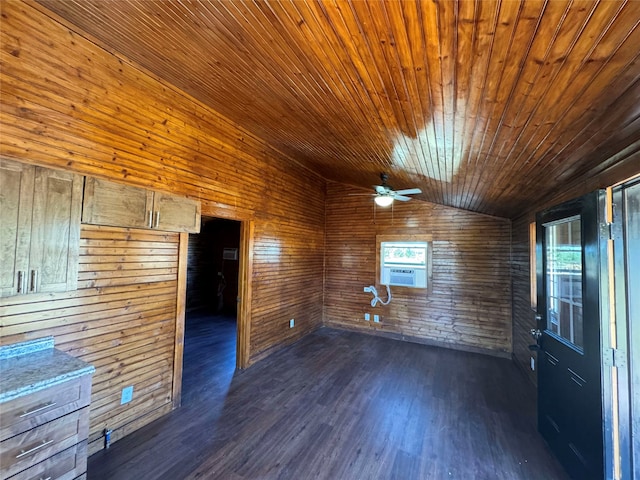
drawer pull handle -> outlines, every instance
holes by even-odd
[[[52,407],[56,405],[56,402],[51,402],[46,404],[28,411],[23,412],[19,417],[19,418],[23,418],[30,415],[34,414]]]
[[[42,441],[42,443],[26,451],[21,451],[21,453],[15,456],[17,457],[14,458],[18,459],[31,454],[44,447],[54,442],[54,440],[53,439],[46,441]]]

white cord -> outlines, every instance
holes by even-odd
[[[386,302],[381,299],[378,295],[377,289],[373,286],[365,287],[364,290],[365,292],[372,293],[374,297],[371,301],[371,306],[374,307],[379,303],[382,305],[387,305],[391,302],[392,297],[389,285],[388,284],[384,286],[386,286],[387,292],[388,297]]]

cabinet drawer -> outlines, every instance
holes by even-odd
[[[84,441],[45,460],[9,478],[9,480],[71,480],[75,479],[86,471],[87,463],[87,441]]]
[[[81,441],[86,439],[88,435],[89,419],[89,406],[81,409],[8,439],[0,443],[0,459],[1,471],[0,478],[7,478],[20,472],[47,458],[73,446]]]
[[[90,404],[91,375],[85,375],[80,377],[40,391],[14,399],[0,405],[0,442],[78,409]]]

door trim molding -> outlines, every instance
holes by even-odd
[[[180,407],[181,403],[184,339],[186,303],[187,270],[188,264],[188,233],[182,232],[179,236],[178,268],[176,313],[175,330],[172,392],[172,409]]]
[[[250,220],[241,221],[240,234],[240,246],[239,279],[240,279],[238,305],[237,310],[237,333],[236,366],[239,369],[247,368],[250,364],[250,344],[251,322],[252,284],[254,235],[255,228],[254,221]]]

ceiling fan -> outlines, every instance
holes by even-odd
[[[384,207],[391,205],[394,200],[405,201],[409,201],[411,198],[405,195],[419,194],[423,192],[418,188],[399,190],[395,190],[387,183],[388,175],[382,172],[380,176],[382,184],[380,185],[375,185],[374,188],[376,192],[374,198],[375,203],[379,206]]]

